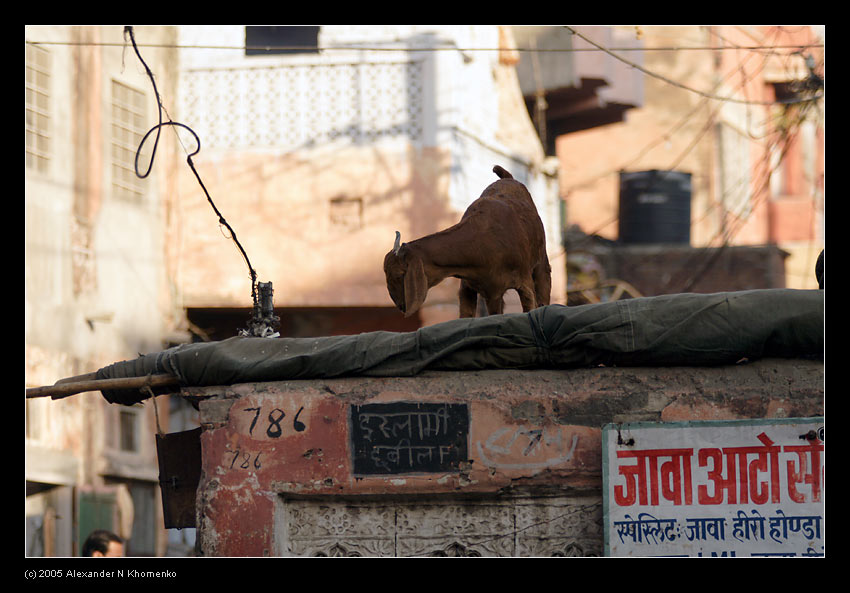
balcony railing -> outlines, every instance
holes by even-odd
[[[423,69],[420,61],[389,61],[377,63],[297,63],[258,67],[188,70],[181,73],[181,120],[199,135],[203,147],[215,149],[259,148],[294,149],[341,141],[357,144],[366,144],[388,137],[405,137],[414,142],[420,141],[423,131]]]

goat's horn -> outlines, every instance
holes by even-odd
[[[396,231],[395,241],[393,249],[393,253],[397,255],[400,248],[400,232]]]
[[[493,168],[493,172],[497,174],[501,179],[513,179],[513,177],[507,170],[496,164]]]

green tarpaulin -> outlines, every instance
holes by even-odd
[[[97,378],[139,377],[163,373],[175,376],[183,386],[229,385],[239,383],[352,376],[410,376],[425,370],[462,370],[536,368],[561,369],[594,366],[695,366],[733,364],[745,357],[822,358],[824,349],[824,290],[769,289],[709,294],[682,294],[639,298],[571,307],[549,305],[530,312],[469,319],[457,319],[406,333],[376,331],[357,335],[308,338],[270,338],[236,337],[218,342],[187,344],[105,367],[97,372]],[[111,403],[133,403],[144,398],[136,391],[102,392]]]

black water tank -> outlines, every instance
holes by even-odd
[[[650,170],[637,172],[620,172],[619,220],[619,239],[621,243],[632,244],[660,243],[673,244],[690,244],[691,186],[691,174],[675,171]]]

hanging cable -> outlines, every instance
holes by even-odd
[[[273,315],[273,307],[271,303],[272,289],[271,283],[260,283],[258,288],[257,274],[250,262],[247,254],[238,239],[235,231],[225,219],[213,201],[194,164],[192,157],[199,153],[201,145],[198,135],[187,125],[170,120],[164,122],[162,115],[164,108],[156,84],[154,75],[139,52],[132,26],[124,26],[124,35],[129,37],[135,52],[152,84],[158,108],[158,123],[145,134],[140,143],[135,156],[135,172],[138,177],[145,178],[150,174],[158,146],[161,130],[165,126],[172,126],[185,129],[195,138],[196,149],[187,156],[187,162],[217,217],[220,225],[226,227],[240,252],[249,270],[251,281],[251,294],[254,312],[251,320],[249,329],[240,331],[240,335],[252,335],[262,337],[277,337],[276,328],[279,318]],[[143,146],[153,132],[156,132],[148,169],[142,174],[139,170],[139,159]]]

